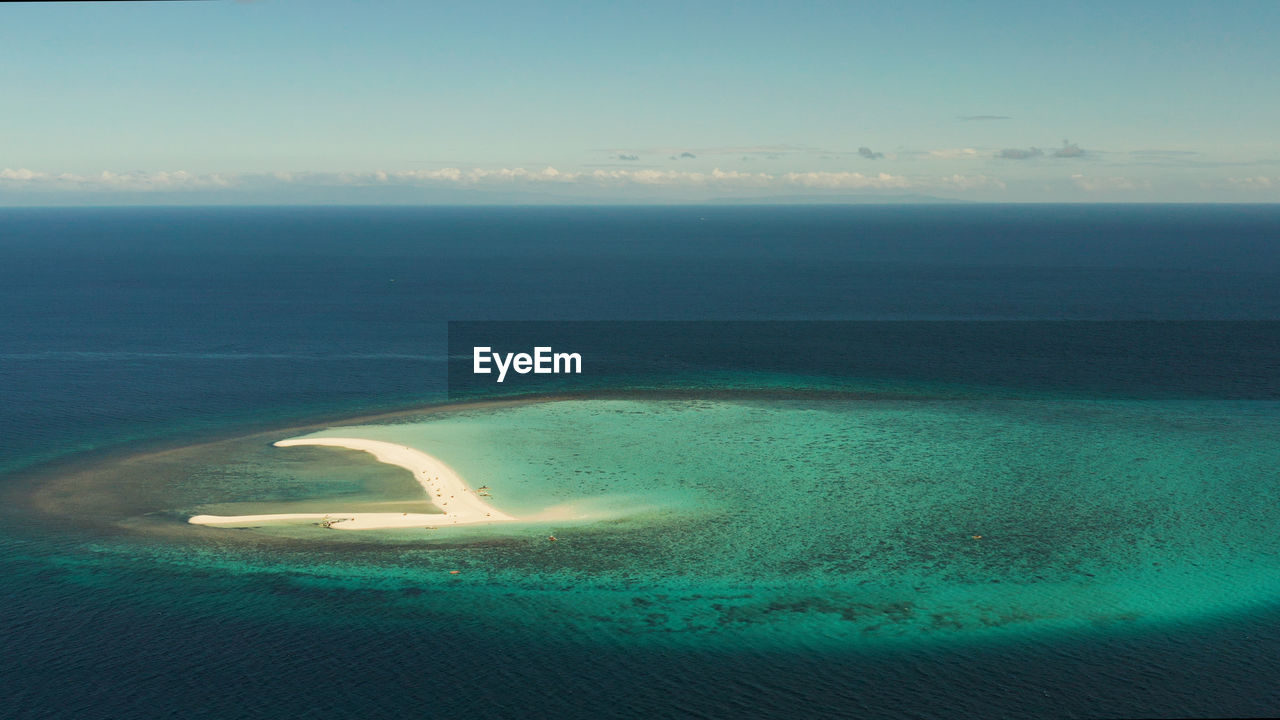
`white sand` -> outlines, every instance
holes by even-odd
[[[423,488],[434,505],[441,510],[442,514],[367,512],[347,512],[227,516],[199,515],[191,517],[188,522],[193,524],[244,527],[279,523],[328,521],[331,528],[342,530],[431,527],[500,522],[511,522],[517,519],[492,507],[444,463],[428,454],[402,445],[372,440],[349,438],[316,437],[285,440],[274,443],[278,447],[311,445],[330,446],[370,452],[378,461],[408,469]]]

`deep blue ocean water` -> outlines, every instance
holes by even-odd
[[[1280,208],[1261,206],[864,206],[860,207],[85,209],[0,209],[0,490],[32,482],[48,463],[75,461],[73,453],[112,453],[440,401],[446,396],[447,320],[866,320],[1280,321]],[[390,623],[368,593],[175,568],[99,549],[105,539],[76,529],[17,520],[0,535],[0,705],[12,717],[283,717],[355,710],[428,716],[737,716],[1118,717],[1268,715],[1280,711],[1280,605],[1179,627],[997,644],[813,652],[637,647],[520,632],[496,635],[483,626]],[[972,357],[964,379],[1001,385],[979,356]],[[1264,387],[1275,366],[1252,352]]]

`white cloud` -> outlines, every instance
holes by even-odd
[[[1073,174],[1071,178],[1074,184],[1081,189],[1087,192],[1126,190],[1147,190],[1151,188],[1150,182],[1145,180],[1134,180],[1129,178],[1117,176],[1101,177],[1088,177],[1082,174]]]
[[[1228,178],[1227,181],[1232,187],[1249,190],[1263,190],[1272,188],[1274,184],[1280,184],[1280,181],[1274,181],[1270,178],[1265,176],[1255,176],[1257,177],[1234,178]]]
[[[1005,190],[1007,186],[1003,181],[983,175],[967,175],[954,174],[940,178],[940,185],[958,190],[993,189]]]
[[[982,155],[979,151],[973,148],[959,148],[957,149],[948,149],[930,150],[929,155],[935,158],[942,159],[971,159],[976,158]]]
[[[17,170],[6,168],[0,172],[0,180],[6,180],[29,181],[38,179],[44,177],[44,174],[34,172],[25,168]]]
[[[913,186],[912,181],[903,176],[897,176],[882,172],[871,177],[857,172],[815,172],[797,173],[793,172],[780,176],[785,183],[808,188],[841,189],[900,189]]]

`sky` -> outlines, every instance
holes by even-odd
[[[1182,2],[801,2],[730,1],[488,2],[269,0],[250,2],[208,0],[169,2],[0,3],[0,205],[274,203],[612,203],[898,201],[925,198],[986,202],[1278,202],[1280,194],[1280,1]]]

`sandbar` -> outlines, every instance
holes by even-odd
[[[441,513],[338,512],[322,513],[241,515],[237,516],[195,515],[187,521],[192,524],[217,526],[250,527],[266,524],[302,522],[322,523],[335,530],[364,530],[398,528],[419,528],[488,523],[511,522],[519,520],[493,507],[455,472],[440,460],[424,452],[402,445],[381,441],[353,438],[309,437],[282,440],[273,444],[278,447],[307,446],[329,446],[368,452],[381,462],[408,469]]]

